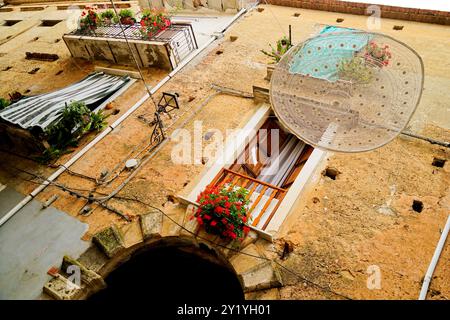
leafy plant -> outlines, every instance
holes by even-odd
[[[273,51],[269,52],[268,52],[264,50],[260,50],[262,53],[268,56],[274,60],[273,63],[278,63],[283,55],[292,47],[292,45],[290,41],[287,37],[283,37],[276,42],[276,50],[270,43],[269,45]]]
[[[103,110],[100,110],[96,113],[92,112],[90,115],[90,119],[91,119],[89,130],[94,131],[100,131],[104,129],[107,125],[106,117],[107,118],[110,116],[103,113]]]
[[[0,98],[0,110],[2,110],[9,106],[10,105],[10,101],[6,99],[2,98]]]
[[[133,18],[134,16],[134,14],[132,10],[128,9],[123,9],[119,11],[119,17],[122,18]]]
[[[123,9],[121,10],[120,10],[117,17],[114,17],[114,22],[117,23],[118,23],[120,19],[120,23],[128,25],[133,25],[136,21],[136,19],[134,17],[134,12],[129,9]]]
[[[90,111],[83,102],[74,101],[64,108],[61,119],[55,124],[48,128],[46,134],[48,136],[48,140],[51,145],[57,148],[64,148],[75,142],[79,135],[87,131],[86,129],[90,124]]]
[[[101,13],[101,15],[100,15],[102,19],[113,19],[115,16],[115,14],[113,10],[109,9]]]
[[[247,198],[248,190],[244,188],[236,188],[232,186],[223,187],[209,186],[199,195],[197,202],[200,204],[191,219],[196,219],[200,225],[204,227],[206,232],[218,235],[222,238],[230,240],[238,239],[242,241],[250,229],[247,225],[248,217],[248,207],[249,201]]]
[[[36,158],[37,161],[44,164],[49,162],[53,160],[58,158],[64,154],[66,154],[70,152],[66,150],[62,150],[52,146],[51,146],[45,150],[42,154],[42,155]]]
[[[74,101],[64,107],[60,120],[48,128],[44,134],[45,134],[50,145],[50,147],[44,151],[39,160],[43,162],[47,162],[58,157],[67,152],[66,149],[69,146],[76,146],[79,138],[88,131],[101,131],[107,125],[106,118],[110,115],[105,115],[102,110],[95,112],[91,112],[84,102]]]
[[[364,58],[359,56],[356,56],[351,59],[341,61],[338,67],[338,75],[340,79],[351,81],[361,84],[366,84],[370,83],[373,77],[371,68],[367,65]]]

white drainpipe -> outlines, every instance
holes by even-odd
[[[119,125],[131,114],[135,111],[149,98],[149,94],[147,92],[143,97],[112,124],[108,128],[103,131],[93,140],[82,149],[74,156],[51,175],[40,185],[0,219],[0,227],[5,223],[41,192],[52,182],[56,179],[68,168],[79,159],[96,144],[100,141]],[[220,37],[214,33],[208,41],[194,52],[156,85],[150,90],[151,95],[155,94],[160,88],[193,59],[213,42]],[[223,33],[227,29],[243,14],[246,12],[246,9],[241,9],[225,27],[222,27],[219,33]]]
[[[450,228],[450,215],[449,215],[445,226],[435,250],[434,254],[425,276],[418,300],[425,300],[432,277],[433,274],[439,259],[441,253],[447,238]]]

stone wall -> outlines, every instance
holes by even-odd
[[[371,15],[372,11],[366,9],[373,4],[333,0],[271,0],[270,4],[274,5],[287,6],[308,9],[362,15]],[[384,18],[398,19],[403,20],[450,25],[450,12],[434,10],[409,8],[400,7],[385,5],[377,5],[381,10],[381,17]]]

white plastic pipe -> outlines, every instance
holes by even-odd
[[[119,125],[131,114],[136,110],[149,98],[149,94],[147,92],[141,99],[112,124],[108,128],[103,131],[93,140],[82,149],[73,157],[51,175],[40,185],[36,188],[27,196],[23,199],[0,219],[0,227],[32,200],[35,196],[41,192],[52,182],[56,179],[68,168],[79,159],[96,144],[100,141]],[[201,47],[194,52],[156,85],[149,91],[152,95],[157,91],[178,72],[188,63],[213,42],[219,38],[213,34],[210,39]],[[246,11],[245,9],[241,9],[232,19],[220,32],[222,33]]]
[[[429,285],[430,283],[441,253],[447,238],[450,228],[450,216],[449,214],[447,221],[436,248],[430,264],[426,273],[422,286],[418,300],[425,300],[428,292]]]

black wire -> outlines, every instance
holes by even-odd
[[[283,269],[297,277],[302,281],[322,290],[343,298],[349,300],[353,299],[343,294],[342,294],[320,285],[304,277],[275,260],[243,252],[237,249],[213,242],[212,240],[202,237],[189,230],[169,216],[163,210],[135,197],[125,197],[115,195],[112,199],[135,201],[141,204],[158,211],[159,212],[173,223],[196,238],[200,239],[209,243],[215,246],[221,247],[237,253],[275,263],[277,265]],[[94,192],[99,194],[103,194],[101,192],[93,191],[89,190],[66,187],[35,174],[19,168],[13,168],[19,171],[23,172],[47,182],[52,185],[60,188],[64,191],[74,194],[76,194],[75,190],[79,191]],[[111,210],[116,213],[110,206],[104,208]],[[39,182],[32,181],[31,182],[37,183]]]

